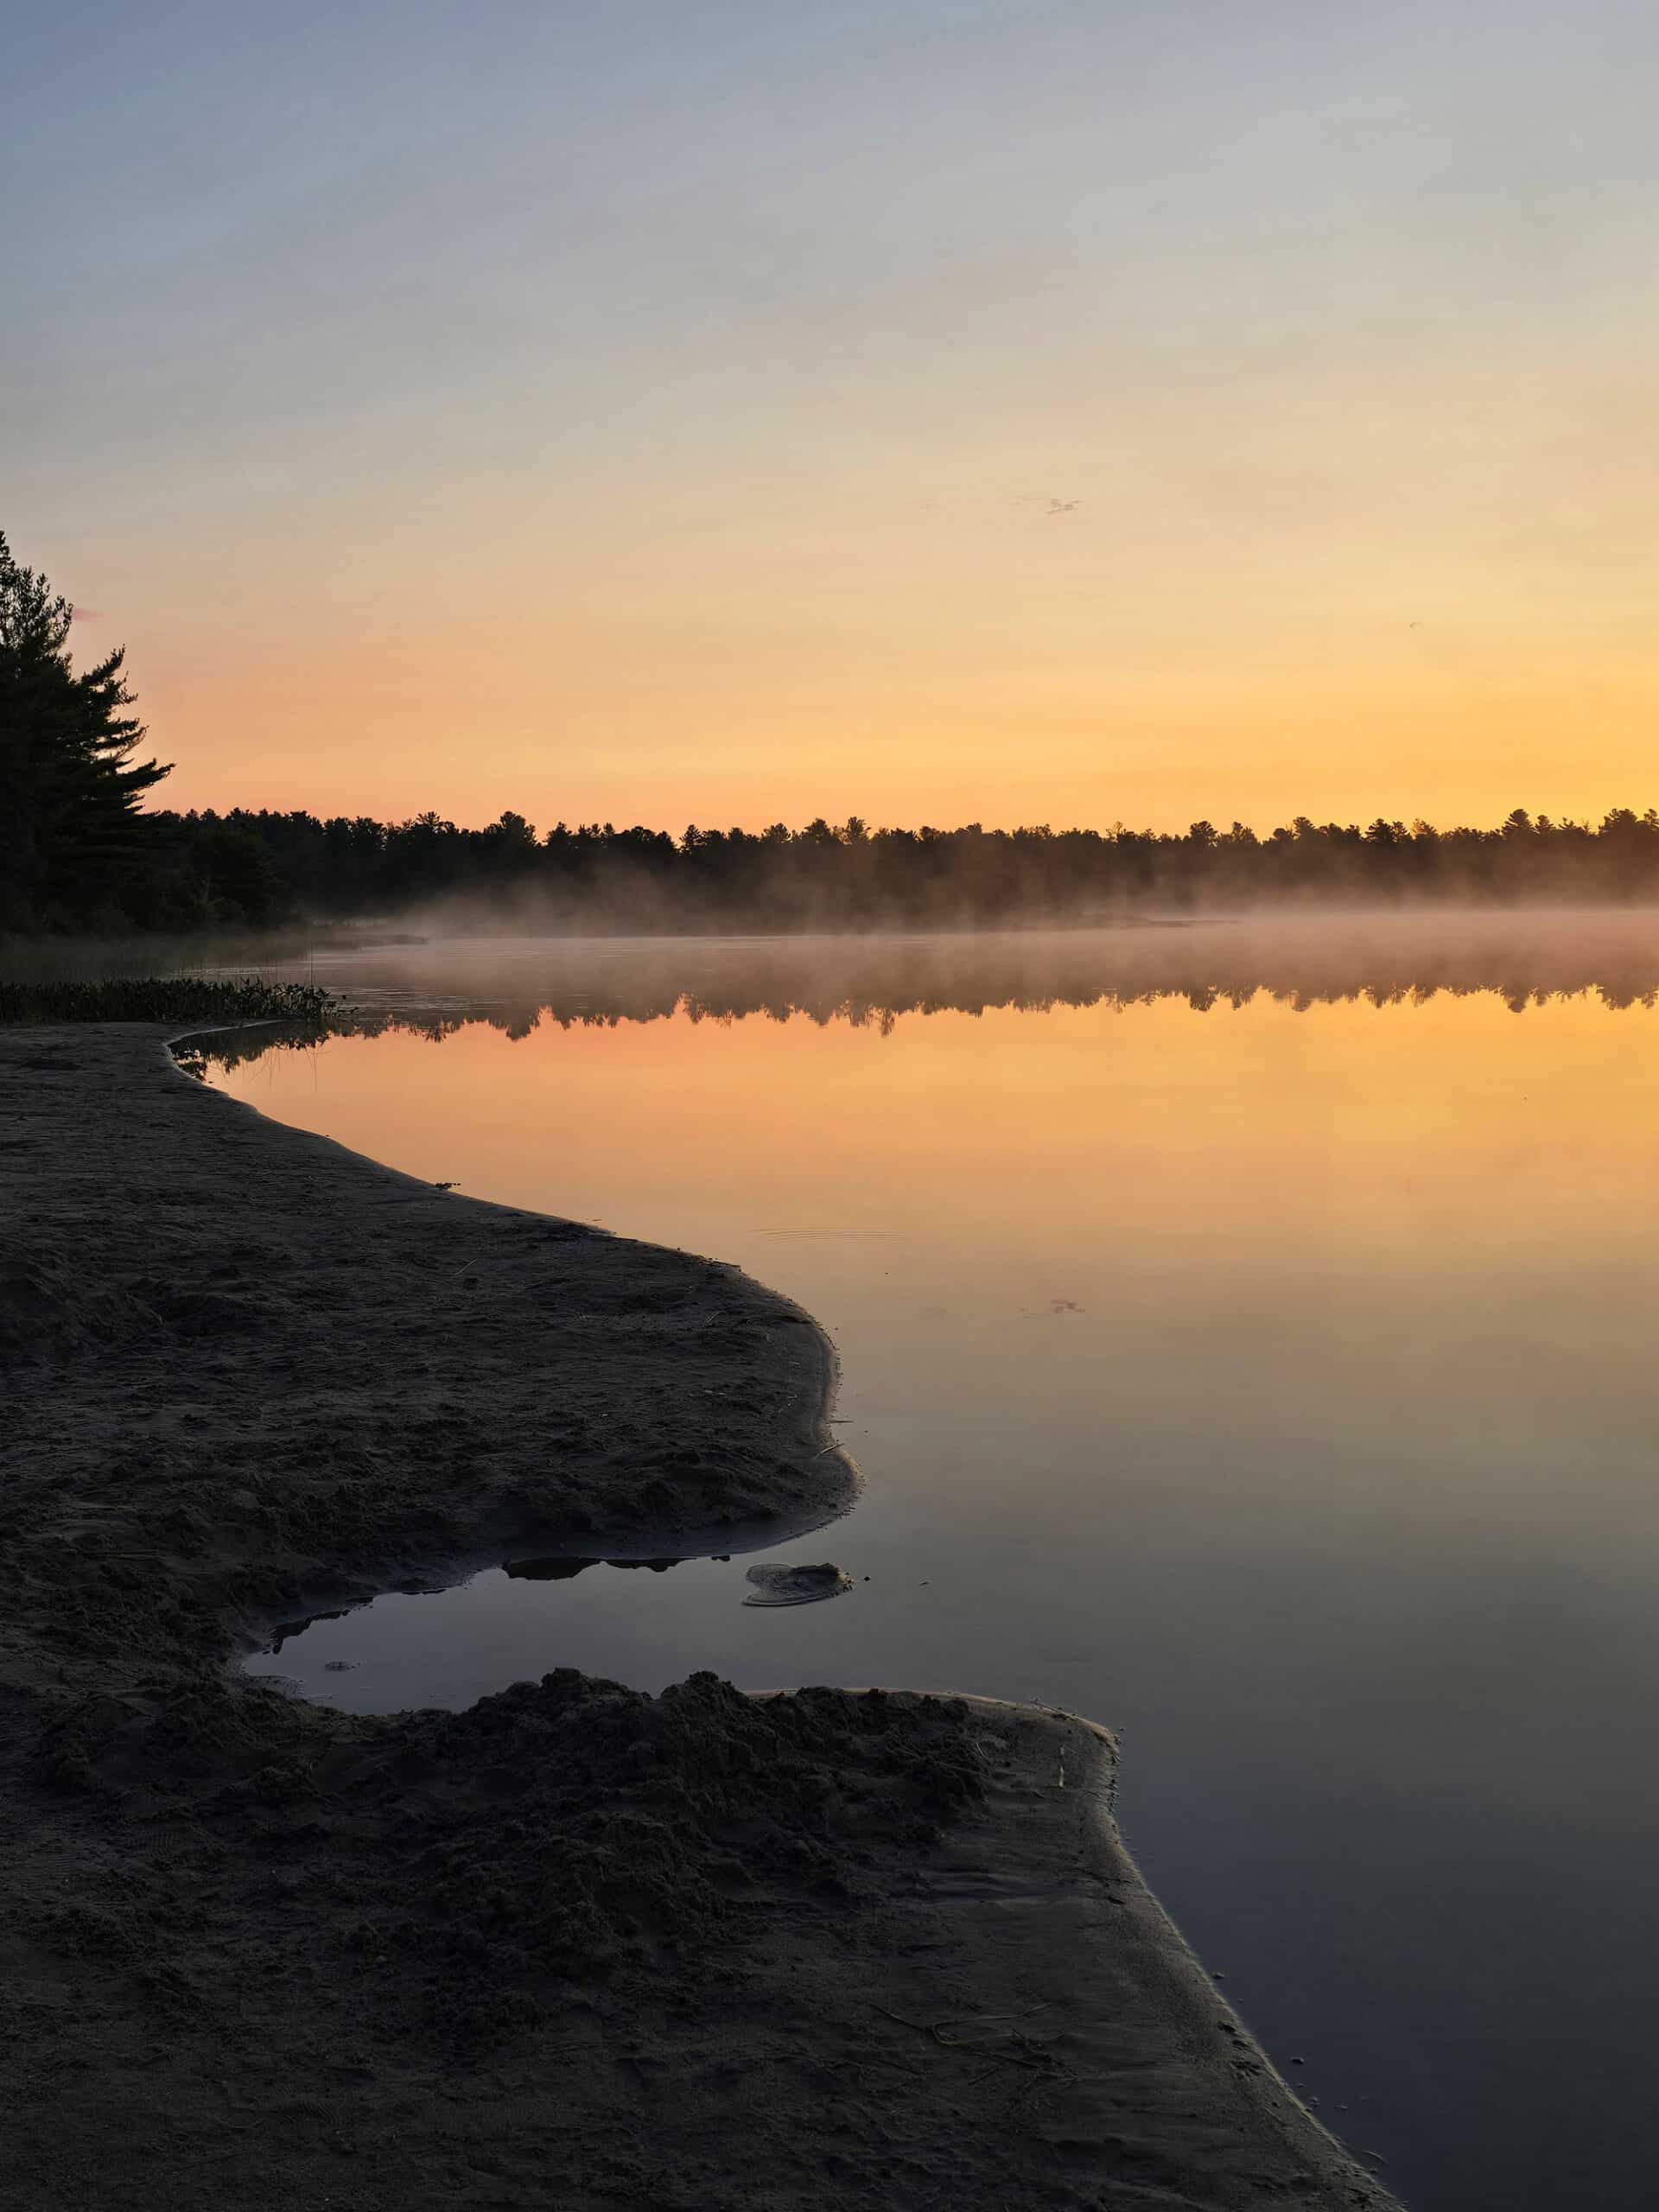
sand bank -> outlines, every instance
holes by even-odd
[[[1146,1891],[1109,1823],[1110,1741],[1084,1721],[986,1702],[818,1691],[749,1700],[703,1675],[655,1700],[563,1670],[461,1713],[353,1719],[236,1681],[232,1658],[270,1618],[514,1542],[616,1542],[783,1515],[803,1527],[840,1509],[856,1478],[825,1443],[830,1350],[806,1316],[727,1267],[442,1193],[181,1079],[152,1029],[126,1027],[0,1032],[0,1381],[5,1408],[0,1538],[10,1573],[0,1632],[0,2030],[13,2096],[0,2146],[0,2196],[20,2206],[432,2208],[454,2206],[735,2208],[1387,2204],[1279,2082]]]

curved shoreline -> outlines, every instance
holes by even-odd
[[[728,1276],[779,1319],[806,1328],[817,1355],[816,1375],[801,1386],[810,1400],[816,1382],[816,1410],[807,1425],[810,1447],[803,1459],[799,1443],[788,1463],[801,1495],[768,1500],[737,1516],[639,1522],[613,1528],[550,1522],[527,1504],[520,1522],[492,1525],[486,1540],[455,1545],[427,1559],[404,1579],[435,1591],[448,1588],[528,1548],[550,1557],[569,1550],[577,1533],[583,1546],[615,1557],[699,1557],[720,1549],[754,1549],[816,1532],[850,1511],[862,1484],[861,1471],[832,1430],[830,1416],[839,1387],[840,1355],[819,1322],[796,1302],[728,1263],[621,1237],[592,1224],[485,1199],[454,1197],[448,1186],[430,1184],[332,1139],[286,1123],[213,1084],[208,1072],[188,1067],[182,1054],[199,1040],[279,1024],[246,1023],[192,1029],[162,1039],[167,1067],[194,1089],[207,1091],[288,1139],[315,1145],[404,1187],[412,1198],[442,1199],[451,1207],[553,1225],[565,1235],[687,1260]],[[359,1573],[347,1582],[296,1590],[292,1605],[239,1623],[236,1644],[242,1657],[264,1647],[265,1637],[286,1626],[296,1608],[310,1617],[341,1608],[355,1609],[398,1585],[384,1582],[370,1587]]]
[[[22,1540],[54,1578],[66,1555],[40,1541],[86,1485],[102,1489],[101,1460],[130,1446],[147,1490],[177,1478],[164,1510],[213,1519],[172,1548],[133,1530],[194,1614],[186,1647],[158,1621],[126,1623],[115,1664],[126,1669],[134,1630],[163,1668],[204,1657],[204,1621],[224,1656],[322,1592],[348,1599],[517,1547],[648,1548],[671,1530],[709,1534],[762,1522],[817,1527],[848,1506],[859,1479],[827,1422],[836,1377],[833,1347],[808,1314],[726,1264],[616,1237],[587,1225],[449,1194],[181,1076],[156,1025],[7,1032],[0,1071],[16,1224],[0,1305],[0,1356],[25,1399],[48,1374],[75,1373],[50,1425],[70,1485]],[[95,1687],[96,1622],[63,1655]],[[131,1485],[93,1509],[120,1529]]]
[[[494,1522],[486,1539],[435,1553],[406,1578],[435,1590],[448,1588],[531,1546],[551,1557],[568,1548],[574,1535],[615,1557],[699,1556],[721,1544],[737,1551],[812,1533],[851,1510],[862,1481],[861,1471],[831,1431],[830,1416],[839,1385],[839,1354],[819,1323],[796,1303],[729,1263],[626,1239],[589,1223],[454,1193],[329,1138],[284,1123],[193,1073],[180,1059],[180,1051],[197,1039],[259,1025],[236,1025],[231,1028],[194,1030],[162,1040],[170,1071],[290,1138],[310,1141],[406,1186],[410,1198],[438,1198],[455,1209],[476,1208],[510,1218],[552,1223],[564,1233],[644,1251],[670,1253],[726,1274],[790,1323],[805,1325],[817,1354],[817,1374],[802,1388],[810,1404],[816,1382],[816,1409],[806,1424],[812,1447],[804,1459],[791,1454],[801,1497],[700,1521],[633,1519],[616,1527],[546,1520],[528,1500],[518,1522]],[[307,1588],[296,1593],[296,1603],[315,1612],[337,1605],[356,1608],[397,1585],[381,1583],[367,1590],[360,1574],[346,1586]],[[238,1649],[244,1657],[284,1623],[270,1612],[239,1624]]]
[[[559,2203],[681,2208],[1052,2204],[1386,2206],[1389,2201],[1279,2081],[1147,1890],[1109,1820],[1112,1738],[1088,1722],[994,1701],[812,1690],[748,1700],[702,1675],[655,1700],[562,1671],[455,1713],[355,1719],[227,1682],[223,1663],[255,1624],[329,1578],[363,1593],[498,1541],[838,1508],[855,1478],[824,1452],[835,1354],[815,1322],[731,1268],[435,1189],[179,1078],[154,1025],[0,1032],[0,1103],[14,1203],[0,1309],[11,1410],[3,1530],[16,1581],[0,1631],[0,1754],[6,1777],[0,2021],[22,2054],[18,2125],[0,2152],[10,2202],[196,2208],[326,2202],[348,2157],[356,2207]]]
[[[1068,1712],[981,1697],[964,1699],[970,1711],[1006,1721],[1024,1736],[1033,1761],[1053,1751],[1066,1789],[1077,1790],[1089,1814],[1080,1824],[1079,1850],[1084,1874],[1114,1894],[1134,1929],[1138,1980],[1151,2005],[1188,2051],[1197,2054],[1192,2086],[1212,2078],[1217,2054],[1264,2133],[1296,2138],[1324,2186],[1339,2193],[1335,2201],[1369,2205],[1380,2212],[1395,2203],[1380,2183],[1300,2098],[1225,1997],[1142,1874],[1117,1827],[1114,1808],[1118,1755],[1117,1738],[1101,1724]],[[1014,1847],[1029,1849],[1025,1837]]]

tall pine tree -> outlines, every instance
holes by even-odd
[[[125,711],[135,703],[124,679],[124,648],[77,675],[67,648],[73,608],[41,574],[18,565],[0,532],[0,927],[59,926],[122,915],[124,894],[136,873],[142,831],[138,798],[170,772],[170,764],[131,760],[145,733],[142,723]]]

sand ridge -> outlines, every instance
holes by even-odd
[[[22,2207],[606,2207],[724,2208],[1385,2206],[1389,2200],[1289,2095],[1146,1891],[1109,1822],[1110,1738],[1084,1722],[984,1701],[816,1689],[757,1700],[702,1674],[655,1699],[563,1669],[459,1713],[346,1717],[238,1681],[232,1662],[265,1622],[325,1592],[359,1596],[491,1546],[835,1513],[856,1477],[824,1444],[833,1355],[808,1316],[725,1266],[443,1194],[185,1081],[166,1061],[159,1029],[116,1026],[0,1031],[0,1379],[6,1414],[0,1511],[10,1598],[0,1630],[0,2041],[15,2096],[0,2145],[0,2196]]]

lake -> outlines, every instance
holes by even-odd
[[[836,1562],[854,1586],[825,1604],[746,1608],[747,1557],[481,1575],[448,1594],[389,1597],[293,1638],[259,1664],[354,1709],[454,1704],[565,1663],[652,1688],[707,1666],[749,1688],[817,1681],[973,1691],[1069,1707],[1122,1732],[1121,1824],[1150,1882],[1298,2088],[1420,2212],[1649,2207],[1659,2149],[1648,2069],[1658,1944],[1659,1523],[1653,1322],[1659,1303],[1659,917],[1629,915],[1224,925],[969,938],[435,943],[319,950],[314,972],[365,1007],[364,1032],[245,1057],[209,1077],[270,1114],[436,1181],[736,1262],[820,1317],[842,1360],[837,1432],[867,1478],[849,1516],[763,1557]]]

